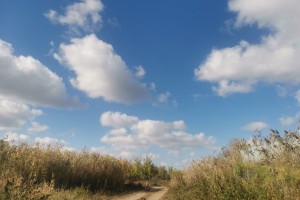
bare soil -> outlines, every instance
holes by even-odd
[[[111,196],[110,199],[113,200],[160,200],[167,191],[167,188],[165,187],[160,187],[156,186],[158,187],[151,187],[149,190],[137,191],[129,194],[116,196]]]

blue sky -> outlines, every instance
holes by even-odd
[[[299,118],[300,92],[300,65],[299,15],[300,3],[296,0],[254,0],[250,2],[246,0],[158,1],[77,0],[47,1],[41,3],[37,1],[3,0],[0,5],[0,136],[16,142],[39,143],[43,145],[63,144],[69,150],[79,150],[85,147],[91,150],[129,159],[151,155],[156,163],[181,167],[185,166],[189,161],[215,152],[234,138],[249,138],[258,129],[267,134],[268,128],[281,129],[295,129]]]

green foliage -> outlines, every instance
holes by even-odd
[[[151,158],[147,156],[142,161],[139,159],[138,158],[136,159],[131,163],[129,163],[129,165],[127,173],[128,180],[131,182],[142,180],[147,181],[145,180],[149,180],[152,178],[156,177],[158,173],[158,167],[154,165],[154,164]]]
[[[143,162],[142,171],[142,175],[143,179],[148,180],[152,178],[157,175],[158,172],[157,168],[153,163],[151,158],[147,156],[146,156]]]
[[[169,180],[170,178],[170,173],[168,172],[171,172],[167,170],[165,166],[162,166],[158,167],[158,172],[157,177],[162,180]]]
[[[130,165],[128,169],[127,176],[129,178],[130,182],[135,182],[133,181],[141,180],[143,176],[142,173],[142,165],[143,167],[141,160],[137,158],[131,163],[130,164]]]
[[[299,133],[286,131],[282,137],[277,131],[271,130],[271,134],[266,137],[254,136],[251,142],[240,140],[234,140],[228,147],[223,149],[221,155],[205,158],[193,163],[186,171],[174,173],[170,182],[169,199],[181,199],[188,200],[193,199],[197,200],[202,199],[296,199],[300,197],[300,137]]]

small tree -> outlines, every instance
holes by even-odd
[[[129,167],[128,170],[127,175],[129,179],[130,182],[134,181],[141,180],[143,175],[142,168],[143,165],[142,164],[141,160],[138,158],[137,158],[131,162]]]
[[[170,175],[168,171],[165,166],[161,166],[159,167],[158,168],[158,176],[156,176],[160,179],[165,180],[169,180],[170,179]]]
[[[143,177],[143,179],[148,180],[152,178],[157,175],[158,171],[157,167],[153,164],[152,159],[148,156],[146,156],[143,161],[142,171]]]

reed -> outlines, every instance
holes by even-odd
[[[251,141],[239,140],[233,140],[229,146],[222,149],[220,155],[203,158],[195,162],[187,169],[179,173],[174,174],[170,183],[170,187],[167,199],[201,200],[202,199],[296,199],[300,199],[300,136],[298,132],[289,132],[285,131],[281,136],[278,131],[272,130],[268,137],[254,136]]]
[[[137,183],[143,188],[143,183],[154,177],[161,179],[169,177],[167,170],[161,170],[158,174],[158,167],[154,165],[150,157],[130,161],[89,151],[84,149],[79,152],[65,150],[62,146],[50,147],[52,146],[44,147],[37,144],[33,146],[25,144],[17,145],[0,139],[0,199],[102,199],[99,197],[117,193],[134,188]],[[163,172],[164,177],[160,177]]]

